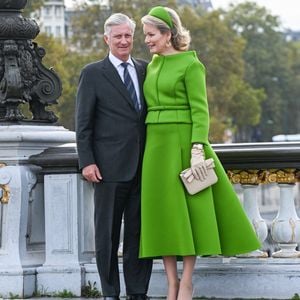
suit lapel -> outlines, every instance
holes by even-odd
[[[107,79],[121,94],[126,100],[133,109],[135,110],[134,108],[133,101],[132,101],[128,92],[125,85],[123,83],[117,71],[110,61],[108,57],[106,57],[103,61],[103,67],[104,75]]]

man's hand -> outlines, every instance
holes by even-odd
[[[102,180],[102,176],[99,169],[96,164],[92,164],[87,166],[82,169],[82,174],[85,179],[90,182],[95,182],[97,183],[101,181]]]

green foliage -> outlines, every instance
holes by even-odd
[[[264,8],[252,2],[248,2],[232,7],[225,15],[226,22],[234,31],[246,41],[245,49],[243,55],[245,63],[245,79],[252,87],[265,90],[265,100],[261,105],[262,116],[259,122],[259,126],[262,131],[264,140],[270,140],[273,135],[281,133],[286,133],[289,131],[287,121],[289,114],[293,112],[295,108],[290,109],[287,102],[290,92],[288,88],[291,83],[291,70],[288,65],[286,59],[289,54],[289,49],[282,33],[279,29],[280,25],[280,21],[277,17],[272,15]],[[298,130],[299,130],[299,125],[298,128],[294,127],[291,131]]]
[[[41,297],[45,296],[49,294],[47,291],[47,288],[44,288],[43,284],[40,288],[33,293],[33,297]]]
[[[100,8],[102,7],[98,4],[88,5],[86,3],[76,6],[79,12],[72,17],[71,19],[73,35],[71,41],[82,53],[89,53],[95,51],[99,49],[106,49],[105,44],[103,40],[103,27],[105,19],[111,14],[107,9]]]
[[[90,281],[88,281],[88,285],[83,287],[82,286],[81,296],[88,298],[97,298],[101,297],[101,293],[99,291],[96,286],[96,282],[95,281],[92,285]]]
[[[29,17],[31,13],[37,10],[44,4],[45,0],[28,0],[27,3],[27,4],[23,12],[23,15],[27,17]]]
[[[298,293],[297,293],[290,299],[295,300],[300,300],[300,297]]]
[[[15,294],[11,292],[9,292],[9,299],[20,299],[20,296],[17,294]]]
[[[62,291],[53,293],[52,295],[53,297],[66,298],[73,298],[77,296],[72,293],[72,292],[65,289]]]
[[[284,110],[284,118],[283,123],[284,133],[288,134],[299,133],[300,131],[300,83],[300,42],[288,42],[287,45],[287,52],[286,61],[288,72],[285,86],[283,86],[284,90],[284,103],[285,101]]]
[[[221,12],[217,11],[201,16],[194,13],[190,8],[186,7],[180,12],[184,24],[189,24],[189,28],[192,38],[192,43],[191,48],[196,49],[199,57],[206,67],[207,73],[207,86],[208,98],[211,116],[211,121],[210,140],[213,142],[222,142],[225,128],[233,130],[242,130],[241,124],[245,127],[257,124],[259,120],[261,111],[260,106],[264,97],[262,91],[259,92],[244,81],[245,73],[245,65],[243,56],[245,45],[245,41],[229,28],[222,18]],[[251,109],[245,109],[248,103],[251,103]]]
[[[98,60],[102,52],[96,53],[92,52],[84,55],[76,51],[73,51],[60,40],[44,34],[40,34],[35,41],[39,44],[38,45],[46,49],[46,55],[44,58],[43,63],[46,67],[51,68],[58,74],[62,82],[63,89],[62,94],[58,101],[58,105],[50,107],[59,117],[59,123],[70,130],[75,130],[74,118],[75,112],[75,103],[76,93],[80,71],[83,67],[83,66],[92,61]]]

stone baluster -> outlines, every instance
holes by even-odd
[[[257,236],[261,243],[266,239],[268,232],[267,226],[266,222],[262,218],[259,211],[257,193],[258,187],[261,182],[261,175],[259,170],[249,170],[247,171],[243,170],[241,171],[229,171],[228,175],[230,179],[233,184],[241,183],[243,190],[243,205],[246,213],[255,230]],[[238,255],[238,257],[247,257],[249,258],[254,257],[268,257],[268,254],[258,249],[249,253]]]
[[[90,263],[94,253],[93,207],[93,186],[82,180],[79,174],[74,173],[72,174],[49,174],[45,175],[44,183],[45,189],[45,222],[46,244],[46,260],[42,267],[37,268],[37,290],[43,290],[48,295],[52,295],[60,291],[67,290],[77,296],[81,296],[81,287],[85,284],[83,263]]]
[[[272,257],[277,258],[291,258],[300,257],[300,252],[295,249],[299,241],[300,243],[300,220],[297,215],[294,202],[293,191],[295,184],[279,184],[280,192],[280,198],[279,209],[278,213],[276,217],[272,222],[271,233],[273,240],[279,243],[280,250],[272,254]]]
[[[267,237],[268,231],[267,225],[265,221],[261,216],[259,210],[258,203],[258,199],[257,195],[258,185],[243,184],[243,193],[244,199],[243,204],[245,211],[255,230],[257,236],[261,243],[263,243]],[[247,254],[239,255],[239,257],[268,257],[267,253],[258,249]]]

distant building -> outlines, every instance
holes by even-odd
[[[284,34],[287,41],[300,41],[300,31],[297,31],[289,29],[285,31]]]
[[[44,5],[37,11],[32,14],[32,18],[36,20],[40,27],[41,32],[44,32],[56,38],[60,38],[64,41],[72,36],[72,29],[70,25],[71,23],[71,18],[78,14],[83,13],[75,9],[66,9],[64,0],[45,0]],[[108,7],[109,3],[109,0],[98,0],[98,3],[102,6]]]
[[[39,11],[34,13],[34,17],[38,23],[40,27],[41,32],[44,32],[57,38],[60,38],[65,41],[66,35],[65,9],[64,0],[45,0],[44,4]]]
[[[176,1],[180,4],[187,5],[189,5],[193,7],[202,6],[205,11],[209,11],[213,9],[213,8],[212,4],[210,0],[180,0]]]

